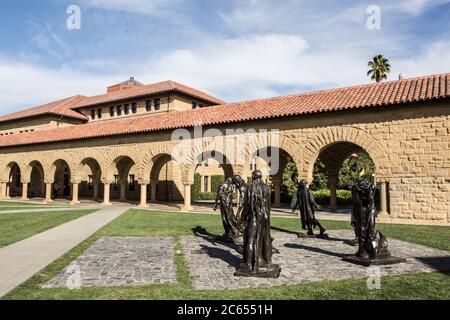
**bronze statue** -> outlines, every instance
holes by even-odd
[[[392,257],[388,249],[388,242],[385,236],[380,232],[375,230],[376,221],[375,213],[376,213],[374,197],[375,193],[375,186],[365,179],[358,179],[352,188],[352,199],[353,203],[352,216],[352,222],[358,243],[358,250],[355,256],[343,258],[346,261],[367,266],[374,264],[391,264],[406,261],[400,258]]]
[[[242,230],[242,232],[245,227],[245,221],[242,221],[242,213],[244,209],[244,199],[246,191],[247,191],[248,185],[242,178],[242,177],[238,175],[234,175],[232,178],[232,181],[235,187],[236,187],[239,194],[238,212],[237,212],[236,216],[241,225]]]
[[[238,242],[239,237],[242,235],[242,226],[237,219],[234,213],[233,206],[233,196],[235,189],[233,182],[233,178],[227,178],[225,182],[219,185],[215,202],[214,212],[215,210],[216,212],[220,201],[220,206],[222,221],[225,233],[222,238],[223,240],[233,242]]]
[[[293,214],[298,207],[300,209],[301,225],[302,229],[307,230],[307,236],[314,236],[314,228],[319,227],[320,231],[320,235],[317,237],[328,237],[325,233],[326,231],[315,217],[315,209],[320,209],[319,205],[315,201],[314,195],[311,190],[307,187],[307,183],[305,180],[301,180],[298,185],[297,195],[297,199],[293,206]],[[302,237],[303,235],[299,233],[299,237]]]
[[[235,274],[235,276],[278,278],[281,269],[276,265],[272,264],[272,240],[270,232],[271,191],[268,185],[262,181],[262,175],[261,171],[257,170],[252,173],[252,182],[247,188],[243,202],[245,207],[243,212],[244,216],[242,218],[246,220],[246,225],[244,235],[243,262]]]

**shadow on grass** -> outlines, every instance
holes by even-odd
[[[450,276],[450,256],[447,256],[443,257],[417,257],[416,259],[427,265],[436,271],[446,274]]]

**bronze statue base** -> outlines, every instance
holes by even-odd
[[[354,256],[345,257],[341,260],[355,264],[360,265],[367,267],[379,265],[389,265],[401,263],[406,262],[406,259],[393,256],[390,255],[386,256],[381,256],[373,259],[369,258],[365,258],[356,256]]]
[[[248,268],[246,264],[241,264],[239,269],[234,273],[234,276],[239,277],[246,277],[267,278],[278,278],[280,274],[281,270],[281,268],[277,265],[273,264],[270,268],[259,268],[259,272],[254,272],[254,271]]]
[[[297,236],[298,238],[311,239],[309,238],[316,239],[329,239],[329,236],[326,234],[315,234],[311,235],[299,232],[298,234],[297,232]]]

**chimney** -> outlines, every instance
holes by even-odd
[[[399,80],[404,80],[404,77],[400,72],[399,76]]]
[[[118,84],[113,85],[107,88],[107,93],[111,93],[119,91],[122,91],[136,87],[142,86],[143,84],[135,80],[136,79],[132,76],[128,79],[130,80],[127,80]]]

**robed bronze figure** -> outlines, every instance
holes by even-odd
[[[375,193],[375,186],[366,179],[359,179],[352,187],[352,200],[353,204],[352,213],[352,225],[354,229],[358,243],[358,251],[354,256],[344,258],[344,260],[350,262],[367,266],[374,264],[392,264],[406,261],[400,258],[392,257],[388,249],[388,242],[385,236],[380,232],[375,229],[376,222]]]
[[[270,232],[271,191],[268,185],[262,181],[262,172],[258,170],[253,172],[252,177],[252,182],[247,188],[243,202],[244,206],[243,214],[242,218],[246,220],[246,225],[244,233],[243,262],[235,274],[237,276],[277,278],[280,272],[279,266],[272,264],[272,240]]]
[[[298,185],[297,195],[297,199],[293,206],[293,214],[298,207],[300,210],[301,226],[303,230],[307,230],[307,236],[314,236],[314,228],[319,227],[321,237],[326,237],[325,230],[320,223],[315,217],[315,210],[320,208],[316,202],[313,194],[311,190],[307,187],[307,183],[305,180],[301,180]],[[299,238],[301,235],[299,233]]]
[[[224,234],[222,238],[223,240],[233,242],[238,242],[239,237],[242,235],[243,228],[239,221],[234,213],[233,206],[233,197],[235,189],[233,182],[233,178],[227,178],[225,182],[219,185],[215,202],[214,210],[216,211],[220,202],[220,208],[222,221],[224,229]]]

